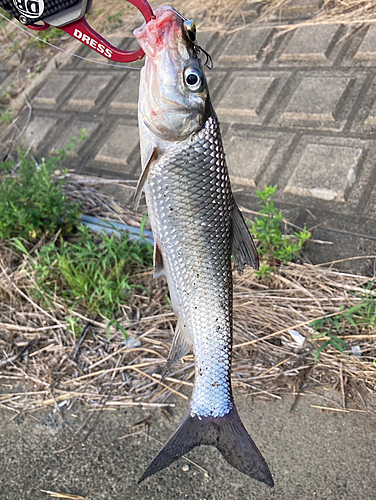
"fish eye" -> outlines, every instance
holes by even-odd
[[[204,76],[201,70],[192,68],[187,68],[184,74],[184,78],[185,82],[189,89],[193,91],[197,91],[201,90],[202,87],[204,82]]]

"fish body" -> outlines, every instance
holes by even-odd
[[[136,30],[135,34],[146,54],[147,60],[141,74],[139,105],[139,121],[143,170],[138,189],[138,196],[144,188],[155,243],[154,270],[156,276],[165,274],[168,284],[173,308],[177,318],[177,326],[166,369],[193,348],[195,359],[195,383],[188,411],[178,428],[149,466],[141,480],[164,468],[195,446],[205,444],[217,446],[227,461],[239,470],[271,486],[273,482],[268,466],[240,420],[233,400],[231,388],[232,304],[232,253],[237,267],[241,271],[245,264],[258,265],[257,253],[248,230],[233,198],[218,121],[212,105],[197,48],[179,15],[168,6],[155,10],[156,19]]]

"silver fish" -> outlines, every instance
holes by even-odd
[[[257,252],[247,227],[233,197],[222,144],[218,120],[212,106],[196,42],[193,21],[187,21],[171,7],[161,7],[155,11],[156,18],[134,32],[146,55],[146,62],[141,73],[139,104],[139,122],[143,171],[136,192],[136,202],[144,189],[155,242],[154,259],[154,276],[166,275],[173,307],[177,320],[177,326],[164,375],[174,362],[193,349],[195,360],[195,382],[189,408],[178,428],[165,444],[144,473],[140,481],[166,467],[193,448],[202,444],[216,446],[230,465],[253,478],[273,486],[273,480],[266,462],[242,424],[233,400],[231,386],[232,316],[232,273],[231,254],[237,270],[243,270],[246,263],[258,269]]]

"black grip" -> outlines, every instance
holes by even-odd
[[[6,11],[23,24],[33,24],[50,16],[57,14],[77,5],[83,1],[81,0],[6,0],[0,0],[0,6]]]

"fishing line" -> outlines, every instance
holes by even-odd
[[[47,41],[40,38],[29,32],[14,22],[10,20],[0,12],[0,16],[7,21],[23,32],[37,40],[50,46],[62,52],[64,52],[79,59],[96,64],[119,68],[126,69],[136,70],[141,71],[141,68],[119,65],[92,60],[68,51],[50,43]]]

